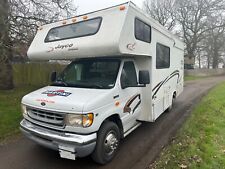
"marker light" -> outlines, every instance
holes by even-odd
[[[83,115],[83,120],[82,118],[83,122],[83,127],[88,127],[92,125],[94,117],[93,113],[88,113],[90,114]]]
[[[68,22],[65,20],[61,23],[64,25]]]
[[[84,20],[88,19],[88,16],[84,15],[86,16],[83,16],[83,18]]]
[[[76,23],[75,22],[77,21],[76,18],[72,18],[72,22]]]
[[[126,9],[126,7],[124,6],[120,6],[120,8],[119,8],[121,11]]]
[[[116,107],[120,105],[120,102],[118,101],[116,101],[115,104]]]

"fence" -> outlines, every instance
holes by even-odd
[[[59,72],[62,71],[65,66],[65,65],[45,63],[28,63],[24,64],[20,63],[22,64],[13,64],[13,75],[14,83],[16,86],[29,85],[42,86],[46,85],[50,83],[50,76],[51,72],[55,71]]]

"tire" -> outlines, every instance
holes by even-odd
[[[176,95],[175,94],[175,92],[172,97],[172,103],[171,104],[166,111],[167,112],[171,112],[172,108],[173,110],[173,106],[175,99]]]
[[[106,121],[108,122],[104,122],[99,131],[98,130],[97,141],[96,146],[94,151],[92,154],[92,158],[95,162],[103,165],[111,161],[115,156],[118,150],[119,145],[120,141],[120,132],[118,126],[114,123],[110,121]]]

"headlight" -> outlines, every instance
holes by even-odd
[[[72,114],[67,114],[66,119],[66,125],[74,127],[88,127],[92,125],[94,116],[93,113],[89,113],[87,114],[82,115]]]
[[[21,108],[22,110],[23,116],[27,116],[27,107],[25,105],[21,104]]]

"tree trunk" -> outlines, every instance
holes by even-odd
[[[208,55],[207,58],[207,68],[210,69],[210,59]]]
[[[12,56],[11,46],[9,36],[9,30],[8,17],[9,7],[8,0],[1,0],[0,3],[0,45],[0,89],[4,90],[8,89],[12,89],[14,87],[13,82],[13,75],[12,66],[10,61]]]
[[[199,69],[201,69],[201,56],[199,54],[198,59]]]
[[[213,54],[213,65],[212,63],[213,69],[219,68],[218,67],[219,61],[219,55],[218,50],[219,49],[215,48]]]
[[[212,65],[213,69],[217,69],[218,67],[218,58],[219,57],[215,56],[213,58],[213,64]]]

